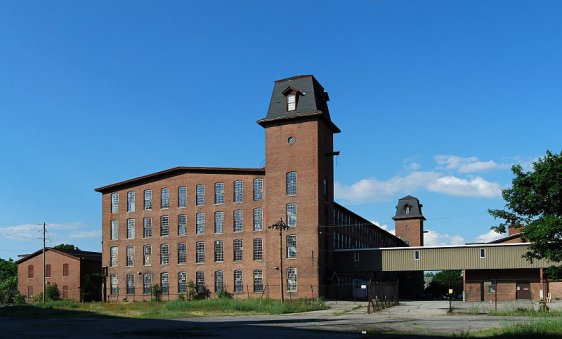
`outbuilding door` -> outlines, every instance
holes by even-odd
[[[530,281],[517,281],[516,284],[516,299],[531,299]]]

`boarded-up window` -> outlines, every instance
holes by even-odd
[[[45,276],[47,277],[51,277],[51,265],[49,264],[47,264],[45,270]]]
[[[69,297],[69,289],[67,285],[63,285],[62,292],[62,298],[64,299],[68,299]]]
[[[33,265],[29,265],[28,268],[28,278],[33,278],[34,274],[34,270]]]
[[[68,276],[69,274],[69,265],[67,264],[63,264],[63,276]]]

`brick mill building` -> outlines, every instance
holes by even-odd
[[[332,121],[328,108],[328,95],[314,76],[306,75],[275,81],[267,116],[257,122],[265,129],[266,162],[264,168],[228,168],[178,167],[97,188],[102,195],[102,265],[107,267],[107,291],[110,300],[138,300],[150,298],[150,285],[159,282],[165,295],[171,296],[186,292],[188,282],[193,281],[199,290],[208,289],[212,294],[224,290],[238,297],[264,296],[279,299],[282,293],[287,298],[328,296],[331,287],[340,279],[334,269],[333,254],[335,249],[407,246],[405,242],[333,201],[334,180],[333,157],[339,153],[333,150],[333,134],[341,131]],[[289,227],[281,233],[268,227],[281,221]]]
[[[51,248],[46,248],[45,253],[45,279],[47,284],[57,284],[62,299],[71,299],[77,301],[83,301],[83,290],[87,283],[87,275],[94,273],[101,274],[101,264],[102,254],[98,252],[94,252],[75,250],[74,251]],[[43,250],[39,250],[16,261],[18,269],[18,289],[21,294],[25,296],[27,302],[31,302],[35,296],[43,291]]]

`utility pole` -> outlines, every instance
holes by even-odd
[[[283,222],[282,218],[280,218],[280,220],[276,223],[268,227],[268,228],[277,230],[279,231],[280,241],[280,276],[281,296],[281,300],[283,304],[284,302],[284,295],[283,274],[283,253],[282,238],[283,240],[282,234],[283,230],[285,230],[289,229],[289,226]]]
[[[43,223],[43,239],[42,237],[43,243],[43,289],[42,302],[45,303],[46,283],[46,267],[45,248],[46,229],[46,225],[47,224]]]

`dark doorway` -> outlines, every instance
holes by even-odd
[[[530,281],[517,281],[516,284],[516,299],[531,299]]]
[[[483,280],[480,284],[480,301],[484,301],[484,283]]]

